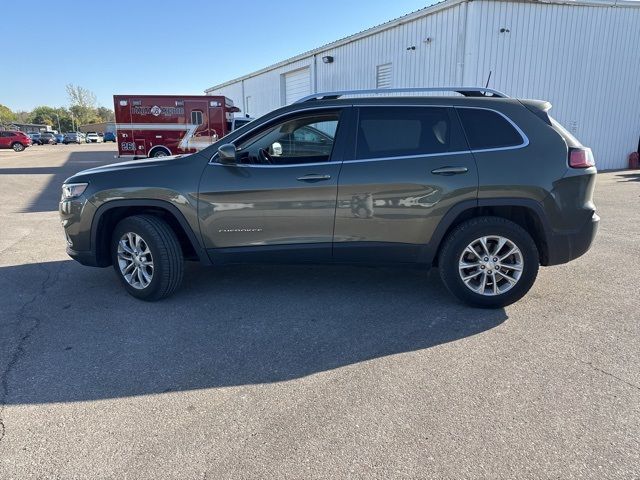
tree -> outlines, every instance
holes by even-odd
[[[96,111],[97,115],[100,119],[100,121],[105,122],[114,122],[115,118],[113,110],[110,109],[105,107],[98,107]]]
[[[0,104],[0,125],[7,124],[16,121],[16,116],[14,112],[10,109],[4,105]]]
[[[54,108],[47,106],[38,106],[29,115],[27,119],[28,123],[44,124],[52,126],[53,128],[62,132],[73,130],[73,125],[71,113],[66,109],[62,107]]]
[[[69,109],[77,125],[83,125],[87,124],[101,122],[100,118],[96,115],[96,110],[91,108],[87,108],[77,105],[72,105]]]
[[[30,112],[24,111],[17,111],[16,113],[15,111],[16,120],[17,122],[22,123],[28,123],[29,115],[30,117]]]
[[[28,118],[29,123],[52,125],[56,124],[56,113],[54,108],[46,106],[39,106],[34,109],[31,113]]]
[[[72,84],[67,84],[66,89],[69,99],[70,104],[73,106],[80,106],[86,108],[95,108],[96,101],[96,97],[94,93],[89,90],[84,88],[80,86],[75,86]]]
[[[96,113],[96,97],[93,92],[80,86],[75,86],[72,84],[67,84],[66,89],[68,96],[70,105],[71,105],[69,109],[73,114],[77,123],[81,125],[95,122],[100,120],[99,119]]]

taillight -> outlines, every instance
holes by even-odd
[[[569,166],[573,168],[587,168],[591,167],[595,165],[594,157],[590,148],[569,148]]]

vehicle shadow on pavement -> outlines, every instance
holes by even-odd
[[[64,164],[60,166],[22,167],[17,166],[5,168],[0,167],[0,175],[46,175],[50,177],[38,193],[19,213],[26,213],[52,211],[57,211],[61,193],[61,186],[66,179],[80,171],[112,163],[119,162],[114,157],[114,151],[87,151],[85,152],[70,152],[68,158]],[[52,145],[48,148],[54,149],[58,147]]]
[[[616,176],[621,179],[617,181],[623,182],[630,181],[636,181],[640,182],[640,172],[636,172],[638,173],[632,173],[620,174],[616,175]]]
[[[470,337],[497,326],[507,319],[505,311],[474,309],[459,304],[445,291],[436,271],[386,268],[303,266],[251,266],[208,268],[189,263],[182,289],[169,299],[155,303],[140,302],[125,294],[112,269],[85,268],[71,261],[0,267],[0,286],[6,294],[0,299],[3,320],[0,329],[6,339],[16,339],[6,348],[10,358],[5,376],[6,392],[4,404],[25,404],[85,401],[189,390],[286,381],[385,356],[424,349]]]

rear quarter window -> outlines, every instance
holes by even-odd
[[[495,111],[477,108],[456,108],[461,120],[469,145],[472,150],[503,148],[516,147],[524,144],[525,140],[515,127],[503,116]]]

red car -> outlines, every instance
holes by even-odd
[[[23,151],[26,147],[31,146],[32,142],[30,137],[26,134],[22,132],[18,131],[0,131],[0,148],[12,148],[14,151],[19,152]]]

